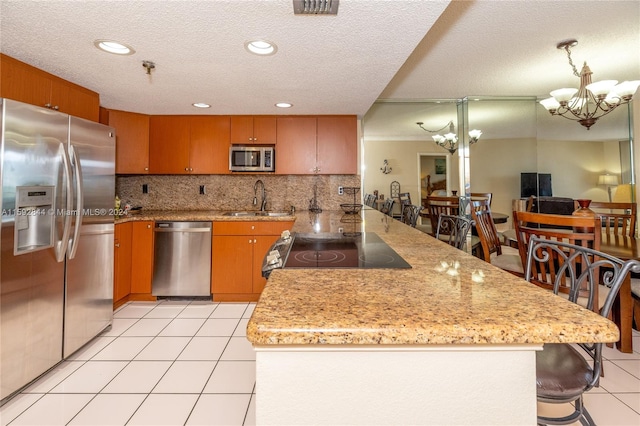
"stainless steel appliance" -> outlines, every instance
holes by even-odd
[[[154,256],[154,269],[152,285],[152,296],[211,296],[211,222],[156,222],[155,229]]]
[[[265,146],[256,146],[232,145],[229,150],[229,171],[245,171],[269,172],[275,170],[275,155],[273,147]]]
[[[0,174],[1,178],[2,218],[0,230],[0,399],[3,403],[14,393],[74,352],[111,324],[113,303],[113,202],[115,191],[115,133],[112,128],[55,111],[1,98]]]
[[[411,268],[411,265],[389,246],[374,232],[340,233],[296,234],[290,238],[284,233],[272,246],[265,256],[263,262],[262,273],[263,277],[268,277],[273,269],[286,268]]]

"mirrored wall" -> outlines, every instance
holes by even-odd
[[[540,186],[534,185],[538,194],[577,199],[584,198],[600,201],[629,197],[629,184],[634,183],[633,156],[630,127],[631,120],[628,106],[622,106],[601,119],[588,130],[575,121],[552,116],[533,98],[468,97],[460,100],[426,100],[418,102],[398,102],[380,101],[375,103],[363,119],[363,193],[370,193],[376,190],[387,197],[391,182],[399,182],[402,192],[410,192],[414,205],[427,195],[426,177],[430,176],[431,183],[446,181],[446,192],[493,192],[492,210],[510,215],[514,201],[528,195],[530,190],[525,180],[542,175]],[[453,154],[434,143],[432,135],[449,132],[447,123],[452,120],[461,145]],[[477,143],[469,145],[469,129],[479,129],[483,134]],[[382,171],[384,159],[391,170],[387,173]],[[426,132],[415,123],[422,122],[425,129],[439,132]]]

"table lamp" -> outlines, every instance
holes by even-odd
[[[627,203],[632,202],[633,198],[634,185],[630,184],[622,184],[617,187],[614,197],[613,202],[625,202]]]
[[[612,202],[612,194],[611,190],[612,186],[617,186],[618,184],[618,178],[616,175],[604,174],[599,176],[598,181],[598,185],[607,186],[607,189],[609,202]]]

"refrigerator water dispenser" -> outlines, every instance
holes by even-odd
[[[54,241],[55,214],[54,210],[55,190],[55,186],[17,186],[16,191],[15,228],[14,245],[14,255],[19,255],[53,247]]]

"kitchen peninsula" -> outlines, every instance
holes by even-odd
[[[292,231],[304,233],[347,232],[374,232],[410,264],[412,269],[285,269],[273,271],[248,325],[247,336],[256,351],[257,424],[536,424],[535,352],[548,342],[612,342],[618,340],[618,330],[612,322],[488,264],[374,210],[366,209],[361,214],[363,220],[343,222],[342,212],[298,213]]]

